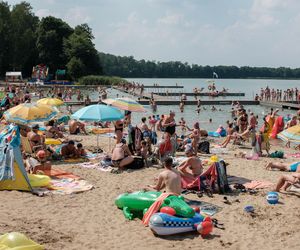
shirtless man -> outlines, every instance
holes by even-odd
[[[192,147],[187,147],[185,151],[185,153],[188,158],[188,159],[178,166],[178,169],[182,177],[187,177],[193,179],[201,175],[203,171],[203,167],[200,159],[195,155]]]
[[[85,125],[82,123],[78,121],[74,120],[70,120],[68,123],[69,127],[69,130],[70,134],[75,134],[75,135],[80,133],[80,131],[83,131],[87,136],[87,133],[85,129]]]
[[[156,190],[156,191],[160,191],[163,189],[165,189],[167,193],[174,193],[178,195],[180,195],[182,191],[181,186],[181,178],[179,172],[176,171],[178,170],[172,169],[173,160],[171,159],[173,158],[167,157],[164,162],[164,166],[165,170],[159,174],[156,185],[148,185],[148,187],[149,187]]]
[[[78,156],[74,141],[70,140],[67,144],[61,147],[61,151],[60,152],[62,157],[67,158],[77,158]]]
[[[40,135],[38,133],[39,129],[39,125],[35,125],[32,127],[32,131],[28,132],[27,135],[28,138],[31,145],[33,149],[34,150],[38,148],[41,149],[44,145],[44,138]]]

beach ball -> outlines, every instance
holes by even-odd
[[[213,229],[213,225],[212,222],[206,221],[204,221],[197,226],[197,230],[199,233],[200,234],[203,236],[205,236],[211,233]]]
[[[279,196],[277,192],[270,192],[268,193],[266,198],[269,204],[277,204],[279,200]]]

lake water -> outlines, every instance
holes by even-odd
[[[178,121],[182,117],[186,120],[188,125],[191,126],[196,121],[200,122],[201,127],[209,131],[215,131],[220,124],[225,125],[226,121],[232,119],[230,111],[232,106],[226,105],[215,106],[219,111],[212,112],[209,106],[202,105],[207,110],[202,110],[199,114],[195,111],[196,107],[191,105],[186,105],[183,113],[180,112],[178,105],[164,106],[166,105],[160,105],[156,114],[168,114],[170,110],[176,111],[176,120]],[[237,97],[227,97],[227,99],[234,100],[240,99],[249,100],[253,100],[255,93],[259,93],[260,88],[268,86],[271,88],[287,89],[288,88],[300,87],[300,80],[283,80],[261,79],[214,79],[217,90],[222,90],[223,87],[230,90],[228,92],[241,92],[245,93],[245,97],[235,98]],[[192,92],[194,87],[207,89],[208,86],[207,79],[159,79],[153,78],[149,79],[131,78],[127,80],[149,85],[157,84],[162,85],[173,86],[177,84],[185,87],[182,89],[168,89],[169,93],[174,92]],[[250,106],[245,106],[246,110],[252,111],[259,116],[259,122],[262,123],[262,117],[270,111],[270,109],[259,105],[248,105]],[[134,113],[133,118],[133,124],[137,124],[143,116],[147,117],[153,114],[149,106],[145,106],[147,113]],[[117,93],[120,97],[125,96],[129,96],[136,100],[136,97],[111,89],[109,91],[109,97],[116,97]],[[295,113],[295,111],[285,110],[280,112],[281,115],[285,115]],[[166,89],[145,89],[145,91],[160,91],[160,92],[168,90]],[[90,93],[92,99],[98,99],[98,94],[94,92],[95,93]],[[212,123],[208,123],[210,118],[212,119]],[[224,97],[219,97],[216,99],[224,99]],[[177,99],[180,97],[172,97]],[[205,99],[205,97],[201,97],[201,99]]]

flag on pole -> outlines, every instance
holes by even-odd
[[[216,77],[214,78],[218,78],[218,74],[215,72],[213,72],[213,78]]]

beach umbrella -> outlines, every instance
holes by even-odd
[[[75,112],[71,117],[71,118],[76,120],[93,121],[114,121],[119,120],[124,118],[124,114],[119,110],[117,108],[101,104],[94,104],[96,105],[91,105],[83,108]],[[97,147],[99,147],[99,134],[97,134]],[[110,147],[110,136],[109,138],[109,149]]]
[[[124,114],[119,110],[117,108],[101,104],[96,104],[94,105],[90,105],[80,109],[74,113],[71,117],[71,118],[76,120],[93,121],[114,121],[119,120],[124,118]]]
[[[126,97],[127,98],[123,98],[107,99],[103,100],[103,102],[110,105],[118,108],[119,109],[134,112],[145,112],[145,108],[140,104],[134,100]]]
[[[42,122],[51,120],[54,116],[56,116],[58,112],[56,111],[58,110],[53,107],[48,105],[33,103],[23,103],[7,110],[3,115],[6,121],[25,125],[29,123]]]
[[[43,104],[53,106],[60,106],[64,104],[65,103],[61,100],[57,98],[44,98],[37,101],[38,104]]]
[[[294,143],[295,144],[299,145],[300,143],[300,125],[295,125],[281,132],[277,135],[277,137],[286,142]]]

